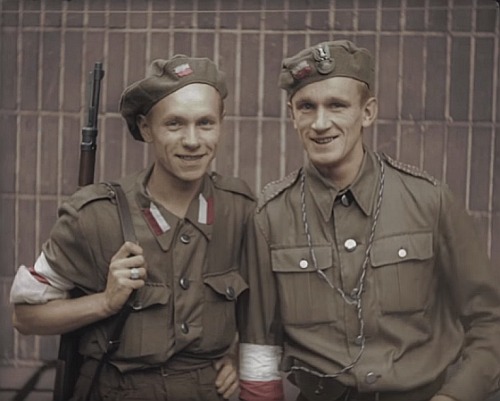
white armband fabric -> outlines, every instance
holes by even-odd
[[[51,286],[60,290],[67,291],[72,289],[75,287],[73,282],[65,278],[52,269],[45,256],[43,252],[39,256],[34,266],[36,274],[46,279]]]
[[[36,262],[34,267],[30,268],[23,265],[19,267],[14,279],[11,289],[10,296],[10,303],[15,304],[27,303],[30,304],[42,304],[55,299],[64,299],[69,297],[69,290],[74,289],[74,284],[57,273],[50,267],[43,253],[42,252]]]
[[[281,375],[279,370],[282,354],[282,346],[277,346],[263,345],[244,343],[239,344],[240,356],[240,379],[250,381],[266,381],[281,380]]]

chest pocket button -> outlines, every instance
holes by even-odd
[[[349,252],[351,252],[355,250],[357,246],[357,242],[353,239],[347,239],[344,243],[344,245],[345,249]]]
[[[227,287],[226,292],[225,290],[228,299],[230,300],[234,300],[235,298],[235,291],[233,287],[232,286],[228,286],[230,287]]]

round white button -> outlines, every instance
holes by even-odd
[[[402,248],[398,250],[398,256],[401,258],[405,258],[407,256],[407,252],[406,249]]]
[[[300,259],[299,266],[300,268],[305,269],[308,267],[308,261],[304,259],[302,259],[301,261]]]
[[[378,380],[378,376],[373,372],[368,372],[365,377],[365,382],[368,384],[373,384]]]
[[[355,250],[357,246],[357,242],[353,239],[347,239],[344,244],[345,249],[349,252],[353,251]]]

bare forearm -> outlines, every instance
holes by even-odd
[[[15,304],[13,318],[14,327],[21,333],[43,335],[62,334],[90,324],[108,317],[120,311],[122,307],[129,297],[133,290],[140,288],[145,285],[146,271],[146,266],[141,247],[135,243],[125,242],[113,257],[109,268],[106,286],[104,292],[71,299],[56,299],[43,304],[21,303]],[[131,268],[137,269],[138,278],[131,279]],[[43,299],[43,290],[38,299]]]
[[[105,300],[104,293],[99,293],[85,296],[73,299],[65,299],[49,301],[48,303],[35,305],[29,304],[19,304],[14,306],[13,321],[14,327],[23,334],[51,335],[56,334],[62,334],[95,322],[110,316],[112,313],[107,306]]]

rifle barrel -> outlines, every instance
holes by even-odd
[[[87,123],[82,130],[82,139],[80,149],[80,157],[79,180],[78,184],[80,187],[94,183],[95,156],[97,147],[98,123],[98,119],[100,94],[100,87],[101,81],[104,76],[104,72],[101,62],[96,62],[93,70],[90,74],[89,85],[89,101],[87,113]]]

